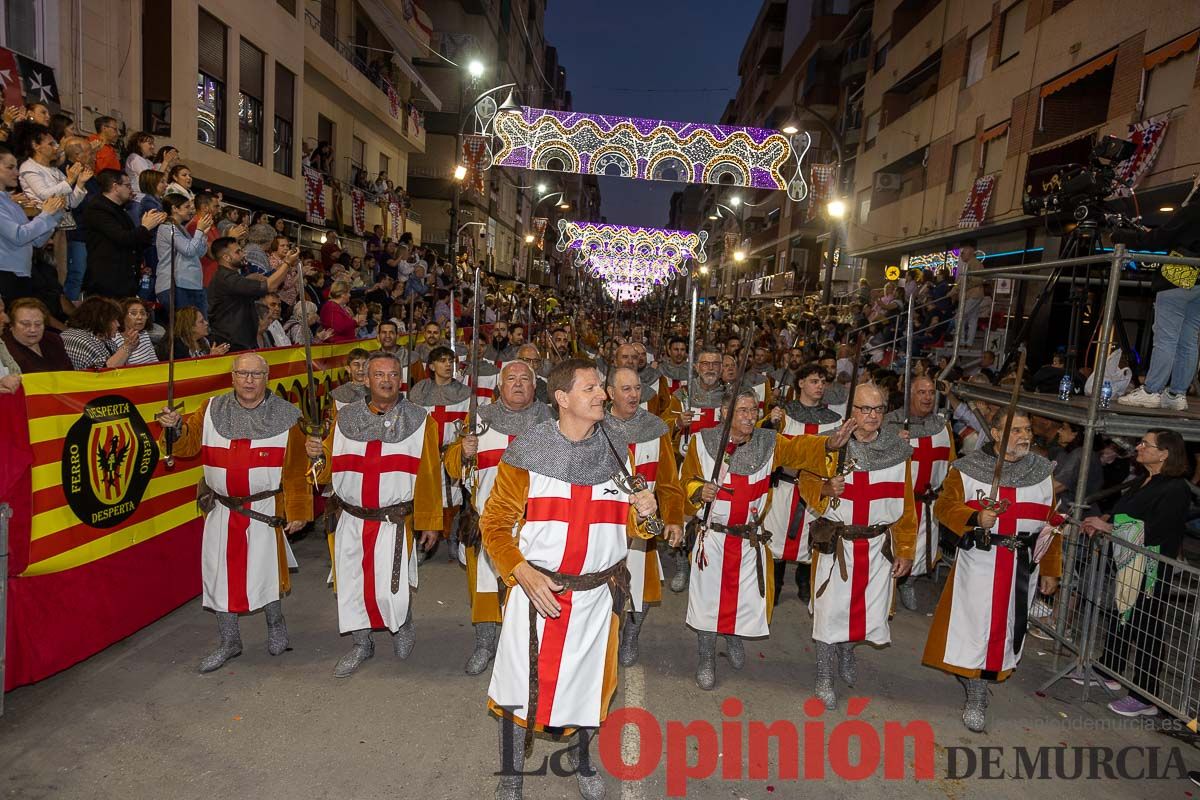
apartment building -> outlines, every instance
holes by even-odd
[[[1043,220],[1022,213],[1022,198],[1027,191],[1039,193],[1057,165],[1087,162],[1095,143],[1106,134],[1128,139],[1132,124],[1161,119],[1168,123],[1157,155],[1138,186],[1139,210],[1155,225],[1182,199],[1200,156],[1200,79],[1197,42],[1200,37],[1200,4],[1183,0],[1152,0],[1135,6],[1098,0],[875,0],[870,63],[863,94],[864,125],[851,196],[850,252],[866,261],[868,274],[878,275],[887,265],[935,267],[954,263],[956,248],[969,239],[977,242],[989,264],[1022,263],[1057,255],[1063,226],[1048,230]],[[977,226],[965,227],[964,209],[979,185],[991,195]],[[855,276],[839,271],[840,282]]]

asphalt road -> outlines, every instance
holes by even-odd
[[[302,567],[284,604],[293,650],[275,659],[267,655],[262,614],[242,619],[244,654],[218,673],[197,675],[196,664],[216,643],[215,619],[195,600],[146,629],[62,674],[9,694],[0,724],[0,794],[25,800],[84,798],[491,798],[495,782],[497,725],[484,710],[489,673],[469,678],[461,669],[472,647],[463,570],[440,554],[422,569],[415,609],[418,645],[407,663],[395,660],[385,634],[376,633],[377,655],[349,680],[333,679],[332,666],[351,643],[337,633],[335,599],[325,584],[328,560],[322,542],[311,536],[295,545]],[[643,779],[622,781],[607,773],[608,797],[630,800],[668,796],[669,789],[693,798],[777,798],[819,793],[824,798],[1062,798],[1191,797],[1200,791],[1185,779],[1121,780],[1157,762],[1157,773],[1200,767],[1191,737],[1115,717],[1095,700],[1083,704],[1079,687],[1063,680],[1040,696],[1035,692],[1054,666],[1045,643],[1031,638],[1015,678],[993,689],[987,734],[971,734],[960,723],[962,693],[955,680],[918,663],[937,590],[925,580],[919,583],[920,613],[898,612],[889,649],[860,648],[857,695],[869,700],[847,727],[846,688],[838,711],[812,716],[813,651],[809,618],[792,591],[778,607],[770,640],[747,642],[748,666],[733,673],[719,644],[718,689],[703,693],[694,684],[695,637],[683,624],[686,595],[671,595],[651,612],[642,634],[642,661],[623,673],[614,707],[644,708],[653,715],[642,744],[661,734],[661,751],[639,747],[633,726],[613,735],[613,757],[623,747],[627,759],[657,766]],[[1074,772],[1076,748],[1112,748],[1114,778],[1048,779],[1011,778],[1023,766],[1018,748],[1050,775]],[[790,760],[745,743],[747,731],[776,722],[792,722],[800,740],[784,750],[798,755],[799,781],[779,774]],[[904,756],[887,738],[888,723],[927,722],[932,733],[932,778],[915,780],[916,749],[910,741]],[[577,798],[574,777],[547,775],[526,778],[527,798]],[[534,764],[558,749],[554,742],[538,741]],[[767,777],[750,779],[747,765],[766,760]],[[711,777],[685,780],[686,763],[695,771],[716,767]],[[1103,752],[1081,750],[1084,773]],[[887,778],[885,762],[904,772],[903,778]]]

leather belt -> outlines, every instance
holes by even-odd
[[[198,488],[197,505],[200,510],[207,514],[219,503],[234,512],[253,520],[261,522],[273,528],[282,528],[287,524],[286,519],[277,515],[268,515],[247,506],[252,503],[278,496],[282,491],[282,487],[245,496],[225,496],[218,493],[201,480]]]
[[[763,548],[769,543],[770,535],[762,529],[760,523],[729,526],[717,523],[709,523],[708,528],[723,534],[747,540],[755,548],[756,572],[757,584],[760,596],[765,598],[765,580],[763,556]]]
[[[334,493],[329,500],[336,509],[343,511],[361,520],[392,523],[397,526],[394,546],[390,585],[390,592],[396,595],[399,591],[404,553],[406,546],[407,517],[413,513],[413,503],[409,501],[377,508],[360,507],[348,503]]]
[[[990,530],[975,528],[962,537],[960,549],[978,549],[985,552],[995,547],[1002,547],[1013,552],[1016,563],[1014,609],[1013,642],[1012,646],[1014,655],[1020,653],[1027,630],[1028,622],[1028,590],[1033,568],[1032,553],[1039,534],[1035,532],[1006,535],[993,534]]]
[[[916,495],[915,500],[922,505],[922,512],[924,516],[926,531],[926,543],[925,550],[926,572],[932,573],[934,560],[932,506],[938,496],[938,491],[929,488],[924,492]]]
[[[890,564],[894,561],[890,532],[892,523],[867,526],[851,525],[825,520],[814,520],[814,527],[825,522],[833,527],[831,545],[836,565],[839,571],[840,579],[844,582],[848,580],[848,570],[846,564],[844,541],[866,540],[883,536],[882,554]],[[816,597],[821,597],[832,577],[833,565],[831,565],[829,574],[816,592]],[[819,551],[829,554],[827,548]]]
[[[607,584],[612,598],[613,613],[620,617],[630,593],[630,575],[623,559],[603,571],[578,575],[559,573],[528,562],[530,566],[563,587],[563,591],[586,591]],[[524,748],[526,757],[532,756],[539,692],[538,656],[539,650],[537,627],[538,612],[530,599],[529,605],[529,694],[526,709],[526,728]]]

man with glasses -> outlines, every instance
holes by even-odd
[[[204,477],[198,492],[197,504],[205,514],[201,554],[204,607],[216,613],[220,638],[219,648],[200,662],[199,672],[214,672],[243,651],[238,616],[264,608],[268,634],[267,648],[272,657],[288,650],[288,636],[280,599],[290,588],[288,565],[295,562],[285,536],[296,532],[312,519],[312,489],[306,477],[309,466],[298,408],[268,390],[268,364],[259,354],[249,353],[235,357],[232,372],[233,391],[203,401],[199,408],[186,416],[166,407],[155,418],[164,429],[175,429],[174,456],[187,459],[201,454]]]
[[[109,169],[121,171],[122,167],[120,159],[116,149],[116,145],[120,138],[121,130],[119,121],[110,116],[101,116],[96,118],[94,124],[96,132],[89,140],[100,145],[96,153],[95,170],[97,174],[103,170]]]
[[[542,377],[541,372],[543,365],[543,359],[539,350],[536,345],[529,343],[520,346],[516,352],[516,358],[530,366],[536,378],[535,397],[538,402],[549,404],[549,397],[546,379]]]
[[[810,535],[817,555],[811,572],[816,591],[813,600],[813,637],[816,643],[817,675],[815,695],[832,711],[837,703],[834,681],[835,664],[843,681],[852,688],[857,676],[854,648],[860,641],[882,646],[890,643],[889,615],[891,610],[894,579],[909,574],[913,562],[917,520],[911,478],[911,448],[892,427],[884,427],[885,400],[881,391],[871,384],[857,386],[848,423],[854,431],[834,468],[841,473],[825,481],[819,495],[808,507],[821,517],[810,526]]]
[[[422,550],[433,547],[443,523],[441,472],[436,423],[423,409],[399,397],[403,363],[394,355],[377,352],[368,358],[365,368],[369,396],[341,407],[336,423],[325,439],[309,436],[305,447],[309,458],[324,458],[324,470],[318,477],[319,483],[332,483],[334,507],[341,510],[335,536],[335,565],[340,633],[352,635],[353,647],[335,666],[334,677],[347,678],[374,655],[373,629],[386,629],[393,634],[393,653],[402,660],[410,655],[415,643],[410,592],[417,582],[415,539],[419,530]]]
[[[1050,596],[1056,592],[1062,571],[1061,537],[1042,533],[1047,526],[1062,522],[1054,511],[1053,463],[1029,450],[1034,435],[1028,413],[1014,409],[997,498],[1003,505],[998,509],[980,501],[989,497],[997,458],[993,443],[952,462],[933,510],[938,521],[960,538],[955,564],[940,598],[924,650],[922,663],[956,676],[967,694],[962,719],[969,731],[982,732],[985,728],[989,681],[1003,682],[1021,660],[1029,609],[1038,591]],[[1003,439],[1004,415],[999,415],[991,430],[992,443]]]
[[[835,450],[846,443],[854,425],[843,426],[830,437],[803,436],[783,440],[770,430],[758,427],[757,395],[747,388],[737,391],[728,444],[721,441],[721,429],[712,427],[693,437],[679,475],[686,495],[685,512],[700,519],[692,554],[687,623],[698,634],[697,686],[706,691],[716,687],[716,636],[725,636],[730,664],[737,671],[746,665],[742,638],[768,636],[774,589],[768,536],[761,525],[770,504],[770,476],[776,469],[787,468],[827,476],[827,449]],[[822,485],[814,481],[810,505]],[[720,463],[717,480],[712,480],[716,464]]]

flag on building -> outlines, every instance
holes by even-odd
[[[977,228],[985,218],[995,184],[995,175],[986,175],[976,180],[974,184],[958,221],[958,228]]]
[[[810,185],[809,201],[805,216],[806,222],[816,218],[821,208],[829,199],[836,169],[836,164],[812,164],[810,171]]]
[[[41,63],[20,54],[15,55],[21,79],[23,92],[26,103],[39,102],[52,107],[58,107],[60,99],[53,69]]]
[[[533,218],[533,226],[534,234],[536,239],[535,244],[538,250],[544,249],[544,236],[549,222],[548,218],[538,217]]]
[[[389,103],[389,109],[391,116],[395,119],[399,119],[400,115],[399,104],[399,98],[391,83],[385,81],[386,85],[386,91]]]
[[[480,194],[484,193],[483,168],[484,158],[487,154],[488,144],[488,137],[480,135],[470,135],[464,138],[463,147],[463,155],[467,172],[464,185]]]
[[[324,180],[322,174],[310,167],[303,168],[305,187],[306,218],[309,223],[317,225],[324,225],[326,217],[324,198]]]
[[[388,204],[388,213],[390,224],[390,230],[389,237],[397,238],[404,233],[403,228],[404,224],[401,205],[397,202],[393,201]]]
[[[23,88],[16,56],[13,52],[5,48],[0,48],[0,90],[2,90],[4,107],[20,106],[24,104]]]
[[[1120,185],[1114,194],[1119,197],[1131,196],[1156,159],[1163,142],[1168,123],[1168,116],[1164,114],[1150,119],[1137,122],[1130,126],[1129,138],[1135,146],[1134,152],[1129,159],[1116,166],[1115,175]]]
[[[351,190],[352,208],[352,227],[355,234],[360,236],[365,233],[366,223],[366,197],[364,192],[357,188]]]

